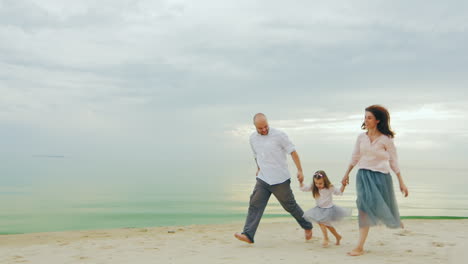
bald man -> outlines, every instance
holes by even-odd
[[[235,237],[240,240],[250,244],[254,243],[254,237],[258,226],[271,194],[275,196],[285,210],[291,214],[305,231],[305,236],[306,240],[310,240],[312,236],[312,224],[303,218],[303,211],[296,201],[290,186],[291,179],[287,164],[287,154],[290,154],[297,168],[297,177],[300,183],[303,181],[303,173],[299,157],[295,149],[295,147],[284,132],[269,127],[266,116],[261,113],[257,113],[253,119],[256,130],[250,137],[250,143],[255,159],[257,165],[256,180],[256,184],[250,198],[248,213],[245,224],[244,229],[242,233],[235,233]]]

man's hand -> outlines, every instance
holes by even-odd
[[[256,173],[256,176],[258,176],[260,169],[259,167]]]
[[[296,151],[292,151],[294,152],[291,152],[291,156],[295,164],[298,171],[297,173],[297,177],[300,183],[302,183],[304,179],[303,173],[302,171],[302,167],[301,165],[299,156]]]
[[[304,179],[303,172],[302,171],[298,171],[297,173],[297,177],[300,183],[302,183]]]

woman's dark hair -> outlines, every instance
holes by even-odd
[[[395,134],[391,129],[390,124],[390,115],[387,109],[384,107],[380,105],[371,105],[365,109],[366,112],[370,112],[375,116],[376,120],[380,120],[380,122],[378,122],[377,127],[378,131],[385,135],[390,136],[388,137],[393,138]],[[361,126],[362,130],[366,129],[365,122],[363,122]]]
[[[314,173],[312,185],[312,193],[314,198],[318,198],[320,196],[319,189],[316,187],[314,179],[322,179],[324,180],[324,188],[328,189],[333,186],[330,182],[326,174],[323,170],[319,170]]]

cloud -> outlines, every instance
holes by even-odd
[[[121,142],[131,148],[129,138],[134,138],[140,143],[147,142],[148,149],[166,143],[164,150],[170,149],[170,141],[183,142],[187,146],[194,142],[208,143],[214,139],[221,145],[229,140],[243,140],[252,131],[250,117],[261,110],[271,117],[272,124],[285,130],[300,142],[313,142],[317,136],[324,142],[338,144],[352,141],[359,129],[363,108],[374,103],[382,103],[391,109],[394,126],[402,140],[412,141],[423,132],[420,148],[434,148],[426,142],[435,141],[434,136],[445,132],[442,127],[449,127],[448,134],[466,138],[466,127],[461,116],[466,109],[461,106],[466,102],[466,66],[467,40],[466,3],[460,0],[448,3],[365,1],[349,2],[302,1],[291,3],[276,1],[93,1],[66,2],[60,1],[22,1],[2,0],[0,4],[0,94],[0,122],[7,131],[26,131],[18,141],[24,140],[35,129],[41,130],[51,143],[58,134],[64,143],[70,136],[77,141],[93,138],[96,142],[105,141],[115,145]]]
[[[462,149],[467,150],[465,146],[468,142],[468,118],[465,114],[467,100],[456,102],[442,102],[435,104],[423,104],[419,106],[399,106],[389,107],[392,119],[391,124],[394,131],[396,131],[395,143],[405,158],[419,161],[439,159],[440,155],[444,155],[449,159],[455,149],[459,152],[463,153]],[[340,157],[347,157],[353,146],[356,136],[363,132],[360,128],[363,118],[363,114],[351,110],[347,112],[334,111],[317,115],[277,120],[270,118],[270,126],[281,129],[287,133],[293,141],[304,153],[317,159],[333,159],[333,156]],[[242,124],[225,130],[225,134],[238,144],[247,144],[249,135],[255,132],[253,125],[249,124]],[[322,150],[320,156],[313,151],[318,148]],[[452,159],[459,160],[464,154]]]

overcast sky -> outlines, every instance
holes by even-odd
[[[286,130],[306,162],[347,162],[361,123],[365,106],[381,103],[390,110],[402,164],[410,164],[465,167],[468,160],[468,18],[468,3],[464,1],[234,1],[154,1],[122,0],[102,1],[0,0],[0,119],[1,155],[17,159],[39,155],[63,155],[68,158],[93,157],[99,160],[114,159],[133,161],[145,160],[156,164],[181,162],[180,167],[189,166],[194,162],[207,165],[218,161],[245,167],[250,154],[247,137],[253,130],[251,119],[256,112],[264,112],[269,117],[271,125]]]

